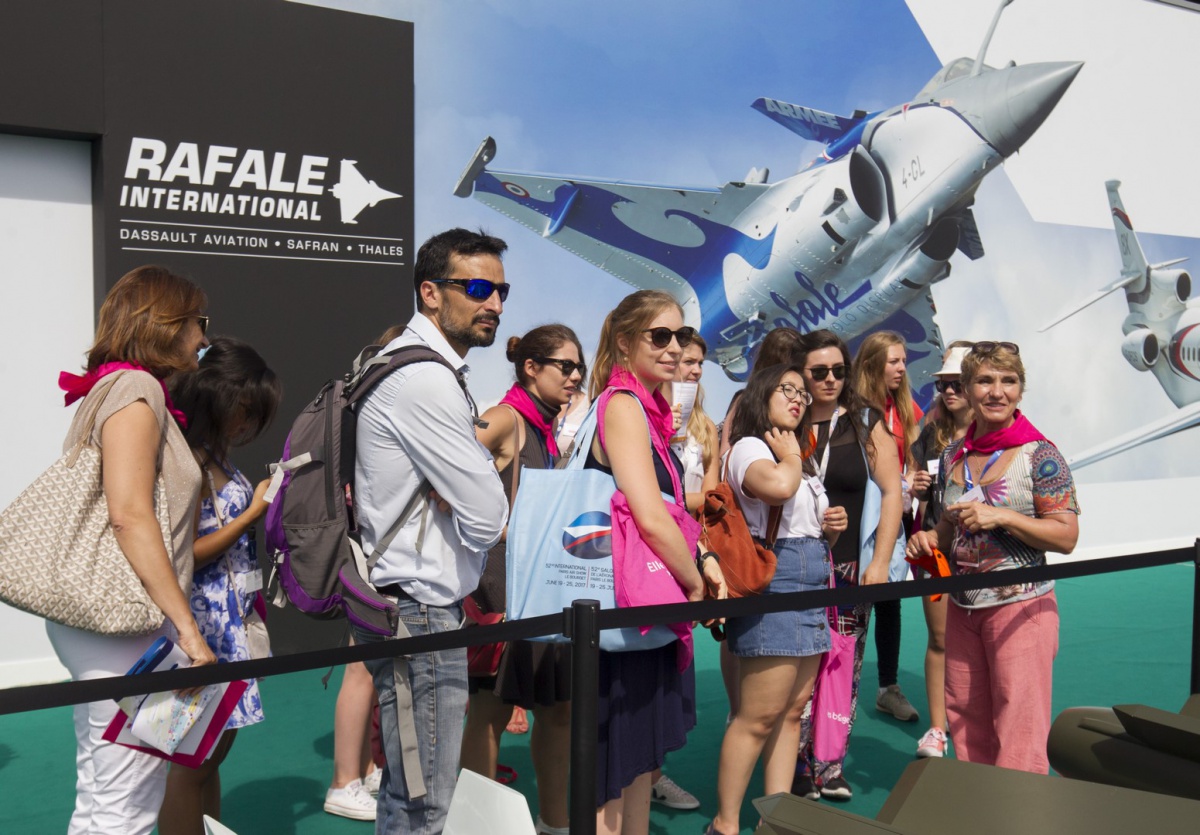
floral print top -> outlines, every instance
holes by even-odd
[[[1034,441],[1021,446],[1003,474],[994,482],[980,485],[988,504],[994,507],[1005,507],[1030,517],[1041,517],[1055,513],[1079,513],[1075,486],[1067,463],[1055,446],[1047,441]],[[950,561],[955,574],[992,572],[1046,564],[1046,553],[1026,544],[1002,528],[972,534],[956,525]],[[1054,580],[1037,583],[1013,584],[953,593],[950,598],[962,608],[983,608],[1031,599],[1047,593],[1054,588]],[[949,445],[943,453],[938,478],[945,508],[960,500],[967,489],[949,477],[953,457],[964,441],[960,440]]]
[[[259,593],[246,591],[248,577],[258,569],[254,539],[246,533],[225,554],[195,571],[191,597],[191,608],[202,635],[220,662],[251,660],[242,614],[250,611]],[[221,517],[227,522],[247,510],[253,497],[253,487],[239,470],[229,474],[229,480],[216,494]],[[257,680],[250,680],[249,685],[226,725],[226,729],[235,729],[260,722],[264,718]],[[216,532],[223,525],[214,504],[212,491],[202,488],[197,538]]]

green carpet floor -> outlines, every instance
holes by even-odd
[[[1060,652],[1056,663],[1054,713],[1071,706],[1142,703],[1174,711],[1187,699],[1190,664],[1191,601],[1195,570],[1186,564],[1060,581],[1058,591],[1061,616]],[[332,769],[332,716],[340,676],[335,675],[327,691],[319,683],[324,670],[269,679],[261,683],[267,722],[243,732],[223,768],[224,822],[240,835],[367,835],[373,825],[332,817],[321,806]],[[0,717],[0,833],[55,833],[64,831],[74,803],[74,743],[69,708]],[[864,699],[851,742],[847,772],[855,797],[842,808],[873,818],[911,757],[927,716],[923,680],[925,626],[918,601],[905,600],[900,685],[923,715],[918,722],[899,723],[875,711],[872,699]],[[667,773],[702,800],[699,812],[673,812],[654,807],[650,826],[653,833],[699,833],[715,809],[716,764],[727,708],[717,665],[717,645],[702,632],[697,633],[699,722],[685,749],[668,757]],[[526,737],[505,735],[500,761],[514,767],[520,775],[515,785],[537,804]],[[873,647],[869,645],[863,678],[865,691],[877,681]],[[748,802],[743,819],[744,832],[756,818]],[[755,778],[747,798],[761,792],[761,778]]]

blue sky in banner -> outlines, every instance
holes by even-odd
[[[471,352],[472,388],[481,404],[498,399],[513,378],[499,341],[551,320],[573,326],[590,354],[603,317],[631,288],[477,202],[453,197],[451,190],[479,142],[490,134],[498,144],[495,168],[660,184],[715,187],[744,177],[752,167],[770,167],[772,183],[796,172],[820,151],[749,108],[754,98],[766,96],[843,114],[906,102],[942,65],[902,0],[783,0],[745,4],[722,2],[575,2],[571,0],[412,2],[401,0],[328,0],[320,5],[414,21],[416,41],[416,243],[450,225],[480,226],[510,241],[505,267],[513,287],[495,348]],[[956,254],[951,276],[933,290],[944,338],[1007,338],[1020,342],[1030,375],[1024,411],[1070,454],[1174,409],[1152,377],[1129,368],[1118,351],[1124,304],[1118,293],[1045,335],[1036,332],[1051,312],[1115,279],[1120,265],[1111,230],[1034,222],[1004,172],[996,172],[979,188],[975,212],[987,256],[974,263]],[[1200,430],[1170,438],[1089,467],[1080,479],[1098,481],[1200,474]],[[1151,261],[1200,254],[1197,239],[1142,234],[1143,245]],[[719,416],[736,387],[711,363],[704,378],[711,412]],[[974,55],[987,24],[964,35],[962,54]],[[1085,198],[1104,202],[1103,180],[1116,172],[1102,174]],[[1000,66],[1010,56],[989,53],[989,63]],[[1136,224],[1138,207],[1127,198],[1125,203]],[[380,80],[380,101],[387,102],[387,80]]]

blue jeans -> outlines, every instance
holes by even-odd
[[[398,833],[433,835],[442,831],[455,785],[468,696],[467,655],[465,648],[413,655],[407,659],[407,676],[410,683],[419,757],[426,795],[410,799],[403,770],[401,742],[398,727],[393,659],[388,658],[365,662],[373,678],[379,701],[381,737],[386,760],[377,808],[376,835],[394,835]],[[412,636],[458,630],[462,622],[462,607],[458,603],[447,607],[429,606],[408,598],[398,600],[401,621]],[[384,637],[355,627],[355,643],[365,644],[383,641]]]

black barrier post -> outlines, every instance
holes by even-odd
[[[597,600],[575,600],[571,609],[563,609],[572,643],[571,738],[570,763],[569,829],[572,835],[596,835],[596,767],[598,716],[597,700],[599,679],[599,641],[598,616],[601,607]]]
[[[1194,563],[1195,567],[1194,582],[1192,644],[1191,680],[1190,694],[1200,694],[1200,538],[1195,542]]]

